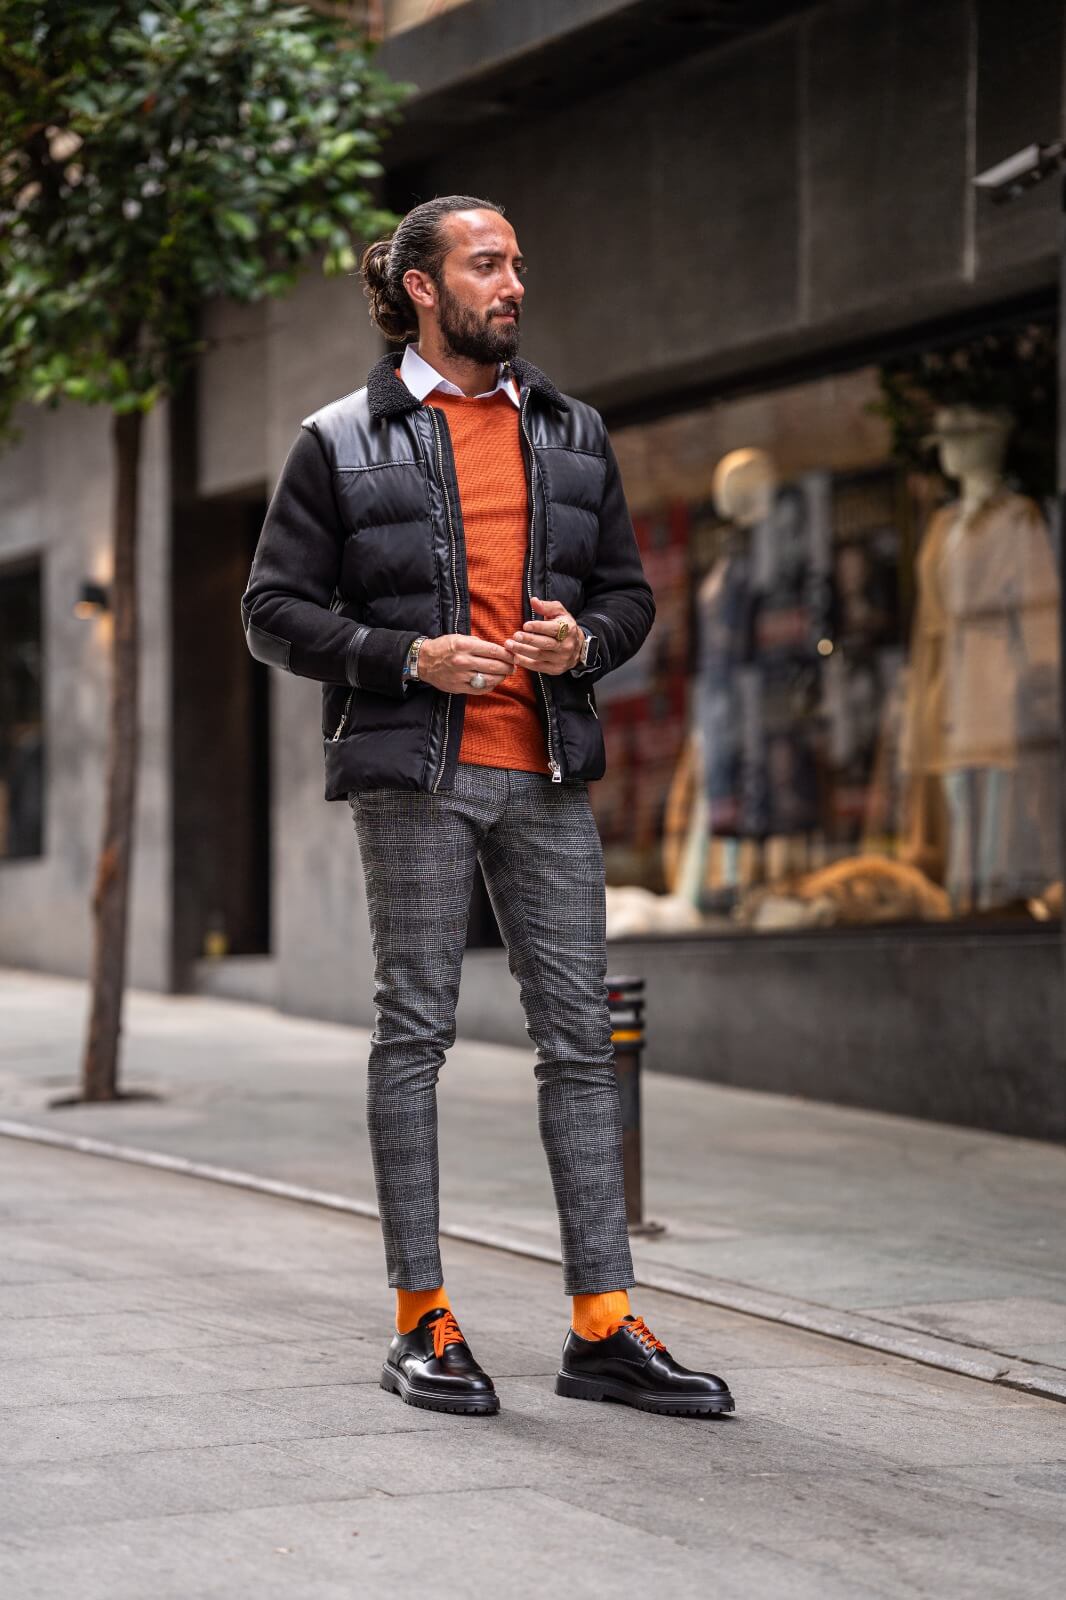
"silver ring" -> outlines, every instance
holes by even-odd
[[[477,690],[484,689],[488,684],[489,680],[487,676],[480,672],[475,672],[469,680],[471,688]]]

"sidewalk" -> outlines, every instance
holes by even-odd
[[[646,1074],[644,1079],[645,1212],[668,1227],[662,1237],[633,1240],[640,1283],[1066,1400],[1066,1154],[1060,1147]],[[49,1109],[49,1101],[75,1085],[87,993],[85,984],[11,970],[0,971],[0,1126],[84,1138],[256,1175],[372,1213],[375,1199],[363,1120],[367,1032],[279,1015],[267,1009],[217,1000],[130,993],[125,1013],[124,1086],[161,1096],[114,1106]],[[459,1043],[441,1074],[442,1221],[446,1233],[557,1260],[556,1224],[545,1163],[537,1137],[532,1052],[478,1043]]]
[[[641,1291],[640,1308],[684,1360],[726,1374],[738,1402],[736,1417],[716,1421],[668,1418],[557,1398],[552,1385],[567,1312],[555,1266],[454,1242],[449,1251],[450,1286],[464,1328],[502,1396],[498,1417],[457,1419],[404,1406],[377,1385],[391,1322],[377,1223],[135,1166],[9,1140],[0,1152],[0,1415],[0,1590],[8,1600],[313,1600],[538,1599],[607,1600],[623,1591],[669,1600],[862,1600],[965,1595],[968,1600],[1047,1600],[1060,1592],[1065,1545],[1061,1406],[679,1298]]]

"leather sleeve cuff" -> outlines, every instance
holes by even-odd
[[[353,637],[348,656],[348,677],[353,686],[399,699],[405,696],[409,686],[403,677],[403,668],[411,643],[420,636],[420,630],[401,630],[369,627],[361,630],[362,638]]]

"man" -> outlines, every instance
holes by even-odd
[[[407,344],[401,361],[388,354],[372,368],[367,386],[305,418],[269,506],[241,610],[249,647],[256,658],[322,681],[327,801],[348,798],[358,835],[375,956],[375,1024],[368,1066],[368,1126],[390,1286],[396,1289],[396,1330],[383,1369],[381,1385],[415,1406],[474,1415],[498,1411],[498,1395],[465,1341],[445,1290],[438,1244],[436,1077],[455,1036],[455,1013],[475,866],[480,862],[537,1052],[538,1119],[559,1213],[565,1287],[574,1304],[556,1388],[565,1397],[619,1400],[645,1410],[705,1414],[734,1408],[721,1379],[681,1368],[628,1304],[633,1275],[625,1218],[619,1103],[607,1002],[603,856],[586,786],[604,772],[604,748],[592,685],[640,648],[655,614],[603,420],[517,356],[525,269],[514,232],[496,204],[456,195],[416,206],[391,237],[369,247],[362,264],[373,322],[390,341]]]

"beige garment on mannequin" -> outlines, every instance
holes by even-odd
[[[914,779],[974,767],[1016,768],[1020,750],[1055,742],[1057,723],[1055,703],[1058,665],[1058,582],[1047,525],[1039,506],[1029,498],[1001,489],[966,519],[958,502],[939,509],[931,519],[918,555],[918,606],[912,633],[901,749],[901,770]]]

